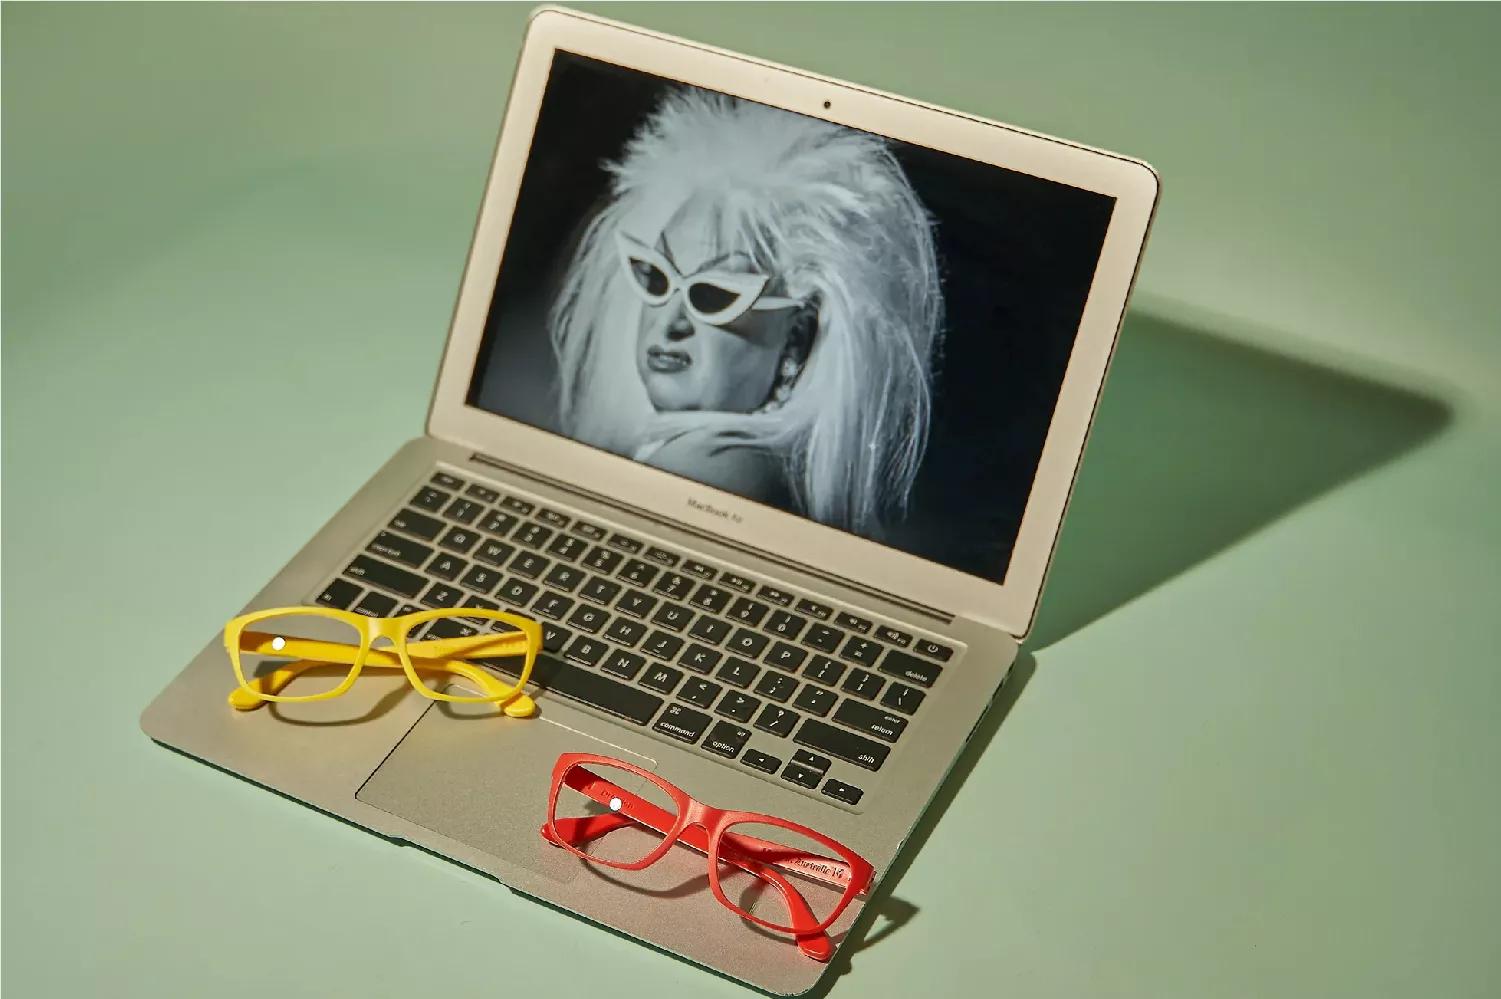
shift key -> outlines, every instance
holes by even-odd
[[[796,743],[822,752],[871,771],[876,771],[882,766],[889,753],[888,747],[847,731],[814,719],[806,719],[794,737]]]
[[[422,576],[406,571],[388,563],[363,555],[357,555],[345,571],[344,575],[358,579],[409,598],[415,598],[427,584],[427,580]]]

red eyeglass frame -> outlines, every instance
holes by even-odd
[[[822,963],[831,959],[834,948],[826,932],[856,897],[867,892],[873,876],[872,866],[848,847],[806,826],[776,816],[710,807],[654,774],[619,759],[599,755],[572,753],[561,755],[554,766],[543,838],[591,863],[623,870],[641,870],[653,864],[678,843],[707,856],[709,884],[715,898],[736,914],[768,929],[793,934],[801,952]],[[789,923],[785,926],[754,915],[731,902],[720,885],[720,863],[737,867],[775,888],[788,909]],[[586,854],[579,845],[631,824],[645,826],[664,836],[661,843],[639,860],[625,864]],[[810,857],[801,851],[789,856],[789,847],[725,830],[744,821],[785,828],[827,847],[835,857]],[[625,771],[651,782],[676,804],[677,818],[587,769],[589,763]],[[801,876],[843,890],[840,900],[823,920],[817,919],[796,887],[780,871],[794,871]],[[563,785],[613,810],[599,815],[558,818],[555,807]]]

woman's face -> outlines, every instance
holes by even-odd
[[[747,413],[763,404],[771,391],[780,359],[797,315],[796,308],[751,309],[723,325],[708,324],[685,308],[686,284],[703,271],[759,274],[750,257],[741,251],[723,252],[717,231],[717,213],[701,203],[689,202],[672,218],[656,240],[641,239],[669,261],[685,281],[661,304],[644,304],[636,351],[637,368],[651,401],[658,411],[704,410]]]

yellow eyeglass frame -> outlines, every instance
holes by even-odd
[[[466,703],[494,703],[508,717],[530,717],[537,705],[524,691],[543,638],[538,622],[509,612],[479,608],[425,610],[395,617],[379,618],[326,607],[302,606],[265,609],[236,617],[225,625],[224,644],[240,686],[229,694],[229,705],[239,711],[251,711],[267,702],[303,702],[332,699],[347,692],[365,667],[403,669],[416,691],[433,700]],[[361,636],[360,645],[254,631],[252,626],[264,620],[288,617],[334,620],[350,626]],[[407,642],[411,629],[430,620],[460,618],[505,623],[516,630],[504,632],[485,631],[473,636]],[[317,694],[283,695],[278,692],[308,670],[329,665],[346,665],[351,668],[341,684]],[[524,663],[515,686],[462,659],[477,657],[512,657],[524,654]],[[445,672],[465,678],[485,693],[473,696],[455,695],[435,690],[423,682],[418,672]],[[241,654],[285,657],[290,661],[261,676],[247,679],[241,664]],[[391,641],[391,649],[371,647],[379,637]]]

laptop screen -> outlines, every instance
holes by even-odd
[[[467,399],[471,405],[742,496],[987,580],[1003,583],[1114,204],[1110,197],[559,51],[551,68]]]

